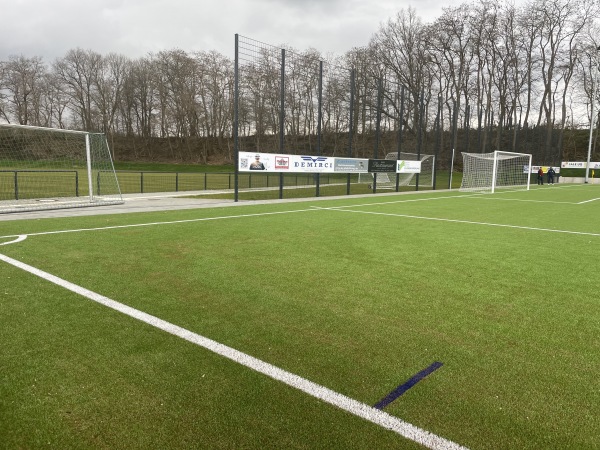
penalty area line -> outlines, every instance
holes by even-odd
[[[391,217],[396,217],[413,219],[465,224],[478,225],[497,227],[526,230],[531,231],[538,231],[577,235],[599,237],[600,233],[584,232],[534,227],[530,227],[506,224],[471,221],[456,219],[439,218],[402,214],[365,211],[343,209],[335,207],[314,207],[317,209],[360,214],[375,215],[379,215]]]
[[[476,197],[488,194],[469,193],[471,194],[454,195],[450,195],[438,197],[415,198],[404,198],[401,200],[396,200],[357,204],[347,205],[343,205],[335,207],[331,207],[331,209],[341,209],[357,207],[370,206],[377,206],[397,204],[404,203],[409,203],[439,200],[462,198]],[[312,206],[312,208],[317,209],[330,209],[326,207]]]
[[[249,355],[149,314],[116,301],[0,253],[0,260],[4,262],[86,298],[187,341],[301,391],[336,407],[384,428],[431,449],[440,450],[467,450],[463,446],[429,432],[369,405],[358,401]]]
[[[584,201],[582,201],[575,204],[584,204],[599,200],[600,200],[600,198],[595,198],[591,199],[588,200]]]
[[[177,220],[173,221],[165,221],[142,223],[123,225],[74,229],[29,233],[25,235],[12,235],[0,236],[0,239],[4,239],[25,236],[33,237],[34,236],[40,236],[81,232],[94,231],[113,230],[144,227],[164,225],[169,225],[202,222],[218,220],[233,219],[279,215],[291,213],[297,213],[315,211],[314,207],[306,209],[292,210],[259,213],[247,214],[243,214],[227,216],[208,217],[202,218]]]

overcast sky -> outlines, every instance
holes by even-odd
[[[68,50],[78,48],[95,51],[104,55],[114,51],[136,59],[152,52],[178,48],[187,52],[215,50],[233,59],[235,33],[276,46],[285,44],[299,51],[314,48],[324,54],[332,53],[341,55],[354,47],[364,46],[381,25],[400,10],[413,7],[425,23],[441,15],[443,6],[458,6],[461,0],[399,0],[395,1],[377,0],[133,0],[0,0],[0,60],[7,60],[9,55],[42,56],[47,63],[65,55]]]

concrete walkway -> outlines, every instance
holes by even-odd
[[[285,203],[342,199],[393,195],[422,193],[426,191],[392,192],[382,192],[375,194],[364,194],[300,198],[255,200],[242,200],[236,203],[232,200],[203,198],[207,191],[188,191],[184,193],[123,194],[124,204],[89,207],[84,207],[22,212],[4,213],[0,214],[0,221],[25,220],[66,217],[103,215],[129,213],[174,210],[220,207],[230,207],[256,204],[277,203]],[[231,191],[210,191],[210,194],[231,193]],[[442,192],[447,190],[436,190]]]
[[[187,192],[183,194],[164,193],[142,194],[127,194],[123,195],[124,204],[100,206],[42,210],[37,211],[6,213],[0,215],[0,221],[21,220],[29,220],[33,219],[101,215],[170,210],[173,210],[228,206],[237,204],[232,200],[202,198],[201,194],[206,194],[206,190],[197,192]],[[196,195],[201,197],[191,198]]]

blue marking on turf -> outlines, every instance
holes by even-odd
[[[399,386],[384,398],[374,405],[373,407],[381,410],[394,401],[400,396],[404,394],[407,390],[411,388],[417,383],[430,374],[441,367],[444,364],[440,362],[435,362],[425,369],[421,371],[412,377],[403,384]]]

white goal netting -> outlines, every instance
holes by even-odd
[[[497,189],[529,189],[530,185],[531,159],[531,154],[497,151],[489,153],[462,153],[463,157],[463,176],[460,191],[476,191],[489,192],[493,193]]]
[[[417,173],[387,173],[360,173],[358,183],[367,183],[371,188],[373,184],[375,174],[377,179],[376,187],[379,189],[395,189],[398,181],[398,187],[407,186],[415,186],[417,182]],[[385,159],[392,160],[421,161],[421,171],[418,177],[419,187],[433,187],[434,179],[435,157],[434,155],[403,152],[398,156],[398,152],[391,152],[386,155]]]
[[[0,124],[0,213],[29,211],[115,204],[123,202],[106,138],[103,134],[37,127],[4,124]]]

